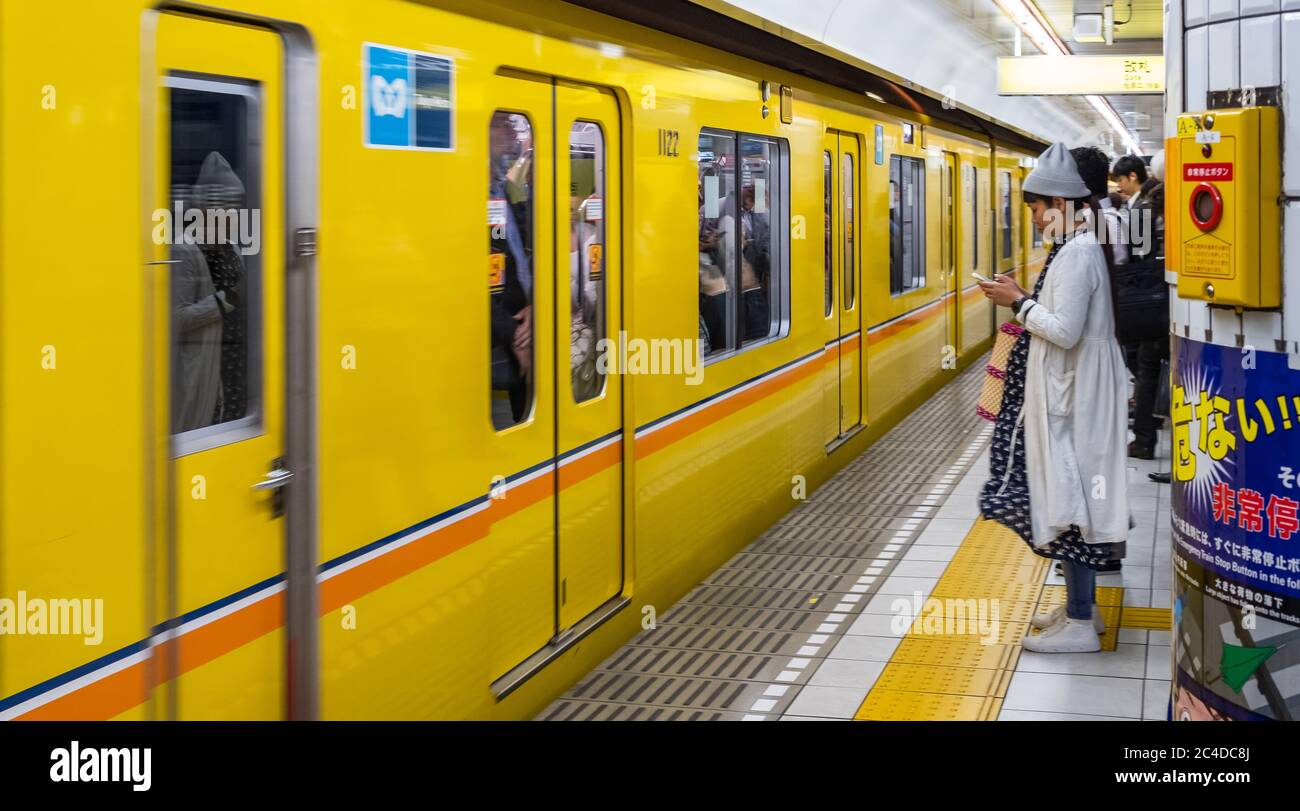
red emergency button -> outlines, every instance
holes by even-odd
[[[1221,193],[1213,184],[1206,182],[1201,182],[1193,190],[1190,196],[1189,209],[1194,223],[1203,231],[1211,231],[1218,226],[1222,218],[1223,210],[1223,199]]]

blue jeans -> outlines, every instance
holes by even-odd
[[[1067,596],[1066,613],[1068,618],[1079,620],[1091,620],[1095,593],[1096,571],[1069,560],[1062,560]]]

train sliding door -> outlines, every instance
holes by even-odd
[[[557,536],[556,540],[557,638],[570,634],[581,621],[621,592],[623,581],[622,483],[623,477],[622,393],[620,381],[597,356],[601,339],[617,339],[621,329],[620,177],[621,137],[618,106],[611,92],[593,87],[560,83],[555,87],[556,191],[556,267],[555,390],[557,422],[556,457]]]
[[[159,378],[170,381],[159,398],[169,434],[168,526],[159,611],[173,620],[155,653],[166,699],[163,715],[180,719],[280,719],[287,713],[285,606],[286,532],[282,488],[294,475],[285,468],[285,291],[283,89],[285,71],[280,37],[268,31],[171,14],[156,17],[157,105],[152,231],[167,303],[159,302]]]
[[[823,173],[825,213],[825,255],[826,293],[824,334],[827,360],[824,394],[826,421],[824,439],[830,447],[845,438],[862,424],[862,373],[863,365],[860,294],[860,257],[858,213],[861,209],[860,169],[858,137],[850,133],[828,131],[823,144]]]
[[[960,294],[961,284],[958,275],[959,262],[958,257],[957,193],[956,189],[957,157],[955,153],[945,151],[941,177],[941,275],[944,283],[946,334],[947,350],[943,357],[955,359],[959,352]]]
[[[621,130],[617,102],[607,90],[535,76],[503,75],[496,80],[490,124],[489,244],[488,271],[493,327],[492,466],[516,471],[489,502],[490,542],[502,564],[492,586],[500,595],[498,637],[493,642],[494,691],[500,697],[518,686],[606,612],[600,610],[620,595],[623,585],[623,407],[621,382],[602,338],[616,342],[621,329],[620,228]]]

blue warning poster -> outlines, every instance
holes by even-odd
[[[1171,367],[1172,507],[1171,520],[1175,664],[1174,709],[1175,718],[1258,719],[1290,720],[1300,715],[1300,408],[1300,372],[1289,368],[1286,354],[1215,345],[1175,337]]]

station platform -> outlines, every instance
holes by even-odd
[[[1051,561],[1037,556],[1012,532],[978,517],[977,495],[987,476],[992,425],[974,414],[984,363],[969,367],[791,512],[661,615],[657,626],[636,636],[537,716],[546,720],[1166,720],[1170,689],[1171,653],[1169,486],[1150,482],[1147,473],[1169,469],[1168,432],[1162,432],[1155,461],[1128,460],[1130,503],[1134,521],[1122,572],[1098,576],[1099,599],[1107,624],[1101,653],[1040,655],[1020,648],[1032,615],[1064,602],[1064,586]]]

